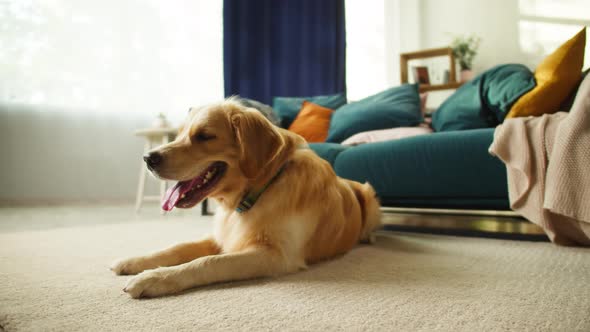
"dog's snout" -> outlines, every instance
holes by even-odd
[[[162,161],[162,156],[160,153],[156,152],[151,152],[149,153],[144,155],[143,158],[146,163],[148,167],[148,168],[153,169],[159,165]]]

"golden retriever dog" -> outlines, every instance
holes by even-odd
[[[256,109],[246,107],[237,99],[231,98],[217,104],[191,109],[187,121],[174,141],[151,151],[144,158],[148,167],[158,178],[180,181],[166,193],[162,209],[191,208],[208,196],[217,201],[213,234],[198,241],[178,244],[162,251],[143,256],[120,260],[114,263],[111,268],[118,275],[138,275],[130,279],[124,289],[132,298],[161,296],[175,293],[194,287],[213,283],[292,273],[305,268],[309,264],[330,258],[347,252],[360,241],[368,240],[371,232],[379,226],[381,216],[379,203],[372,186],[337,177],[330,165],[310,150],[302,137],[273,125]]]

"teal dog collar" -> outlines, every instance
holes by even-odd
[[[239,204],[236,210],[238,213],[242,213],[246,212],[252,208],[259,198],[263,193],[279,176],[283,171],[286,165],[283,165],[271,180],[267,183],[259,190],[254,190],[247,193]]]

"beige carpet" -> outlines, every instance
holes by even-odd
[[[0,325],[7,331],[129,331],[156,330],[169,331],[188,330],[265,331],[323,331],[492,331],[505,330],[524,331],[590,331],[590,249],[559,248],[550,244],[390,233],[379,237],[376,246],[362,246],[335,260],[314,266],[306,271],[285,277],[216,285],[198,289],[176,296],[135,301],[121,291],[128,277],[115,277],[107,267],[114,258],[142,253],[203,234],[209,227],[210,219],[191,217],[191,221],[177,219],[41,229],[12,229],[0,233]]]

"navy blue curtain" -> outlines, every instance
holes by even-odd
[[[341,93],[345,93],[345,23],[344,0],[224,0],[223,16],[224,34],[224,84],[226,96],[237,95],[270,104],[273,96],[309,96]]]

